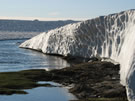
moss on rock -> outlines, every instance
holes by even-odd
[[[0,73],[0,94],[8,94],[6,95],[15,94],[26,94],[28,93],[22,90],[27,89],[29,89],[42,86],[47,87],[55,87],[55,86],[48,84],[39,84],[38,81],[53,81],[67,86],[72,84],[74,85],[69,91],[74,94],[80,99],[86,99],[81,101],[115,101],[112,99],[126,99],[126,93],[125,89],[120,83],[119,69],[119,65],[115,65],[111,63],[107,62],[95,61],[97,62],[94,62],[84,63],[65,68],[58,70],[45,71],[44,69],[26,70],[21,71],[17,72],[10,72]],[[120,101],[127,101],[125,100],[117,100]]]

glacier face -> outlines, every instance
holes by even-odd
[[[106,16],[101,16],[94,19],[89,20],[77,23],[67,25],[63,27],[57,29],[42,33],[39,35],[31,39],[26,41],[20,45],[20,47],[27,48],[29,48],[41,51],[44,53],[53,54],[59,54],[65,56],[69,55],[76,56],[85,57],[85,58],[98,55],[99,56],[104,57],[108,57],[120,63],[121,67],[120,72],[121,79],[121,83],[125,86],[126,86],[128,99],[131,101],[135,101],[135,45],[134,47],[135,41],[135,10],[129,10],[127,11],[126,11]]]

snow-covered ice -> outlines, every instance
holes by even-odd
[[[52,30],[48,32],[41,33],[41,34],[31,39],[26,41],[20,45],[20,47],[27,48],[29,48],[42,51],[43,53],[54,54],[59,54],[65,56],[69,55],[76,56],[87,57],[96,56],[107,57],[112,59],[120,63],[121,67],[120,73],[121,79],[121,83],[125,86],[127,90],[127,94],[129,101],[135,101],[135,10],[130,10],[126,11],[106,16],[101,16],[96,18],[81,22],[67,25],[63,27]]]

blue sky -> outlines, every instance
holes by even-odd
[[[96,17],[101,15],[105,15],[122,11],[130,9],[135,9],[135,0],[0,0],[0,18],[7,19],[31,19],[50,20],[54,20],[73,19],[88,19]]]

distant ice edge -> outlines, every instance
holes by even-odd
[[[106,16],[101,16],[94,19],[89,20],[77,23],[67,25],[63,27],[52,30],[48,32],[41,33],[41,34],[31,39],[26,41],[19,46],[25,48],[30,48],[36,50],[40,50],[44,53],[55,54],[59,54],[65,56],[69,55],[69,54],[73,56],[78,56],[85,57],[85,58],[98,55],[102,57],[107,57],[112,59],[120,63],[121,65],[120,75],[121,77],[121,82],[125,87],[126,85],[128,100],[131,101],[135,101],[135,45],[135,10],[127,10],[129,11],[124,11],[119,13],[113,14]]]

